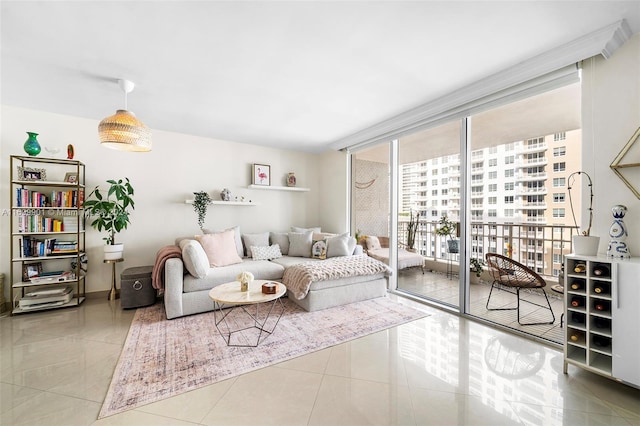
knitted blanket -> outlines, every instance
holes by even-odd
[[[390,274],[391,270],[388,266],[381,262],[366,255],[356,255],[331,258],[321,261],[315,261],[307,262],[289,267],[285,270],[283,278],[283,284],[287,287],[290,297],[292,296],[299,300],[306,297],[312,283],[349,277],[375,275],[381,273]]]
[[[171,258],[181,258],[182,254],[181,250],[178,246],[174,245],[170,245],[162,248],[156,253],[156,258],[152,272],[152,284],[153,288],[160,290],[160,293],[164,292],[164,267],[167,260]]]

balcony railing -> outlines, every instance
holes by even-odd
[[[557,279],[557,270],[553,271],[554,259],[561,259],[564,255],[572,252],[572,242],[571,238],[576,232],[576,228],[572,226],[558,225],[543,225],[487,223],[472,220],[471,225],[472,230],[471,235],[472,246],[478,251],[471,254],[472,258],[484,258],[484,254],[488,252],[498,252],[530,267],[540,274],[548,278]],[[447,250],[446,237],[438,235],[434,232],[438,227],[438,221],[419,221],[417,228],[415,248],[420,254],[435,261],[442,260],[449,260],[450,255],[454,262],[459,262],[458,254],[449,254]],[[398,225],[398,241],[406,241],[407,222],[402,218]],[[560,266],[555,261],[556,269]]]

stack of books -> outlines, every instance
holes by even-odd
[[[76,254],[78,251],[78,246],[77,241],[63,241],[55,240],[50,254],[55,255]]]

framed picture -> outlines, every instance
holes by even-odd
[[[18,180],[25,181],[42,181],[46,180],[46,169],[23,167],[18,167]]]
[[[42,263],[40,262],[33,263],[23,264],[22,269],[22,281],[25,282],[29,281],[33,277],[42,274]]]
[[[78,181],[78,173],[76,172],[67,172],[65,175],[64,182],[76,184]]]
[[[270,166],[262,164],[253,164],[252,172],[252,184],[259,185],[270,186],[270,180],[271,176],[270,171]]]

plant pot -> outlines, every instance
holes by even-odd
[[[448,251],[448,253],[455,254],[459,253],[459,240],[455,239],[451,239],[447,241]]]
[[[103,246],[104,248],[104,260],[114,260],[123,258],[123,254],[124,246],[122,243],[111,245],[107,245]]]
[[[595,256],[597,255],[600,237],[592,236],[575,235],[572,237],[573,249],[573,253],[577,255],[586,256]]]

